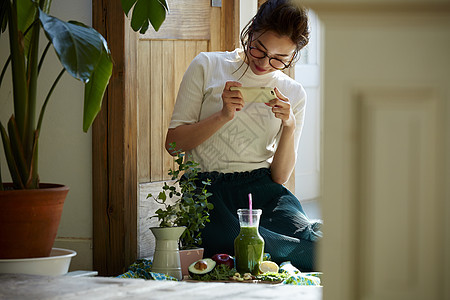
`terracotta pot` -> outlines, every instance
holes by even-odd
[[[0,191],[0,259],[19,258],[49,257],[57,232],[66,196],[69,190],[67,186],[55,184],[50,184],[40,183],[40,189],[28,190],[14,190]]]
[[[182,273],[183,276],[188,275],[189,275],[188,268],[192,263],[203,258],[204,250],[204,248],[194,248],[196,249],[192,249],[180,250],[180,257]]]

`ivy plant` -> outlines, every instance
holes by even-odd
[[[190,249],[199,247],[202,244],[201,231],[209,221],[209,212],[214,208],[213,204],[208,202],[208,198],[213,194],[208,192],[207,188],[211,183],[209,179],[205,181],[199,179],[198,174],[200,170],[197,163],[190,157],[186,157],[184,153],[180,150],[176,150],[175,143],[171,143],[169,148],[170,152],[174,154],[174,160],[178,167],[174,170],[170,169],[168,173],[171,177],[173,183],[169,184],[165,182],[160,193],[155,198],[152,194],[148,194],[147,198],[151,198],[163,207],[156,210],[155,215],[149,218],[158,218],[161,227],[185,226],[186,228],[180,239],[180,249]],[[172,198],[174,201],[167,201]]]

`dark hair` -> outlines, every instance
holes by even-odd
[[[305,8],[291,0],[269,0],[262,4],[253,18],[245,27],[242,31],[240,37],[241,43],[244,49],[245,49],[249,41],[249,36],[256,32],[261,34],[268,31],[272,31],[281,36],[288,36],[296,46],[296,50],[292,61],[295,62],[299,57],[299,51],[308,44],[309,40],[308,11]]]

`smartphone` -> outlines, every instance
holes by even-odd
[[[267,103],[271,100],[276,98],[276,95],[274,89],[269,87],[231,87],[230,90],[239,90],[241,93],[245,102]]]

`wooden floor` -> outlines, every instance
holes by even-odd
[[[0,299],[87,299],[161,299],[168,300],[181,299],[185,300],[196,299],[289,299],[322,300],[322,287],[282,285],[239,283],[222,283],[151,281],[140,279],[123,279],[100,277],[83,277],[55,276],[56,277],[16,274],[0,274]]]

